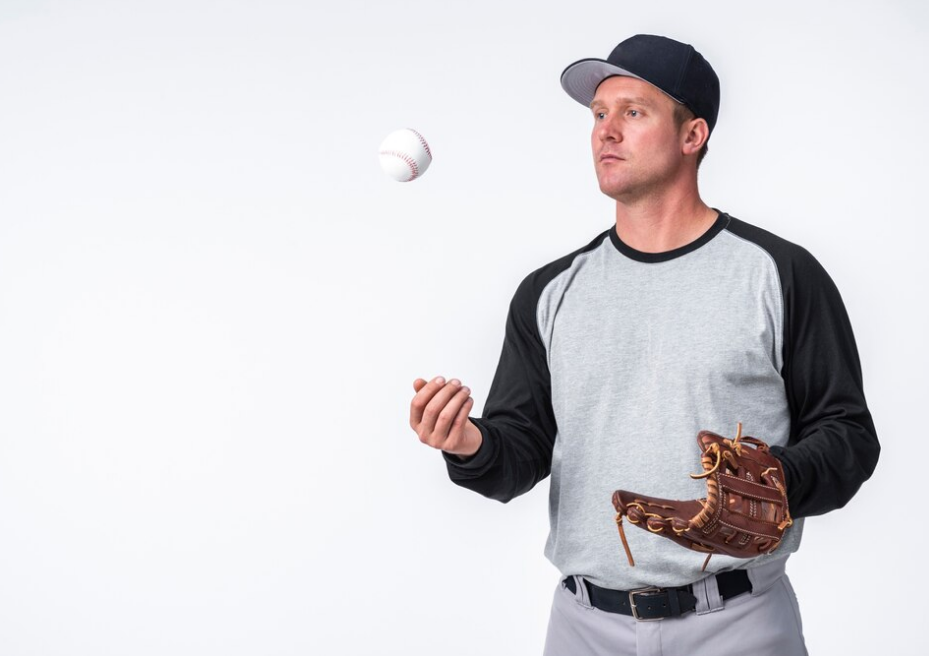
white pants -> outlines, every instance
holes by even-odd
[[[719,596],[714,575],[692,585],[698,600],[696,610],[680,617],[651,621],[638,621],[630,616],[605,612],[590,606],[586,587],[582,583],[582,577],[575,577],[576,592],[572,593],[560,580],[555,592],[543,656],[722,656],[730,654],[750,654],[754,656],[803,656],[807,655],[802,632],[802,625],[796,596],[784,571],[785,559],[747,570],[754,590],[724,601]]]

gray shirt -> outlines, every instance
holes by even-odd
[[[857,350],[842,300],[825,271],[804,249],[722,213],[712,227],[695,242],[666,253],[642,253],[621,242],[613,227],[597,236],[591,243],[531,273],[520,285],[511,304],[500,362],[481,418],[471,418],[485,438],[480,451],[468,460],[445,456],[452,481],[504,502],[524,492],[551,472],[549,536],[544,553],[564,575],[581,574],[600,586],[618,589],[688,584],[701,578],[704,555],[638,529],[626,530],[636,567],[627,564],[618,534],[610,496],[618,487],[672,500],[705,497],[705,483],[687,475],[701,470],[696,434],[704,428],[733,438],[739,421],[745,434],[765,440],[784,463],[794,524],[775,554],[747,560],[714,555],[707,572],[754,566],[797,550],[805,516],[843,505],[873,470],[879,447],[863,394]]]

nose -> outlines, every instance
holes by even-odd
[[[597,136],[602,141],[622,141],[622,133],[619,121],[615,118],[613,114],[608,114],[604,119],[597,124]]]

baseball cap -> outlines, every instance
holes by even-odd
[[[676,101],[685,105],[699,118],[706,120],[711,134],[715,126],[719,108],[720,89],[718,77],[710,65],[694,47],[663,36],[639,34],[627,39],[617,45],[606,60],[592,58],[580,60],[568,66],[561,75],[561,85],[570,96],[585,106],[589,106],[600,83],[608,77],[619,75],[629,76],[643,80],[653,85]]]

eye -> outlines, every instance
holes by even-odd
[[[597,120],[601,120],[606,117],[605,116],[605,112],[599,111],[595,113],[595,117]]]
[[[629,109],[627,113],[632,117],[636,117],[640,116],[640,114],[639,110],[635,109]]]

